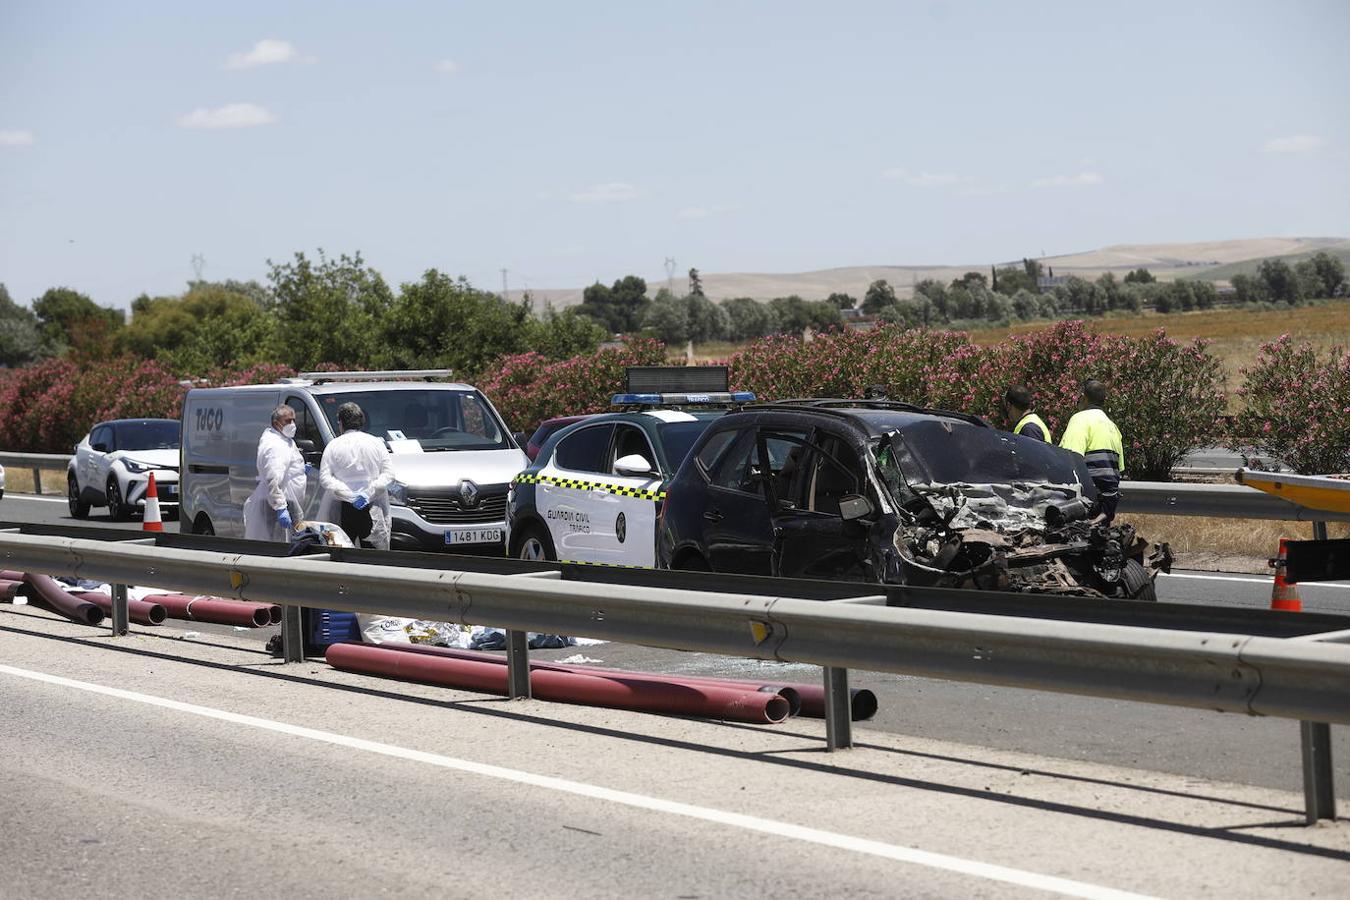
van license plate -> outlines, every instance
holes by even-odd
[[[445,531],[444,540],[447,545],[494,543],[502,543],[502,528],[458,528]]]

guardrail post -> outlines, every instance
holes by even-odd
[[[40,495],[43,493],[41,481],[41,469],[35,466],[32,470],[34,485],[34,493]]]
[[[1323,521],[1314,521],[1312,524],[1313,540],[1323,541],[1328,540],[1327,522]]]
[[[848,670],[844,668],[824,667],[825,710],[827,750],[847,749],[853,746],[851,731],[851,698],[848,682]]]
[[[530,672],[528,632],[516,630],[507,630],[508,693],[511,700],[531,699],[532,695],[530,680]]]
[[[111,624],[113,637],[128,635],[129,631],[128,588],[126,584],[112,584],[111,589]]]
[[[1321,819],[1334,820],[1336,816],[1330,725],[1326,723],[1300,721],[1300,727],[1306,818],[1307,824],[1314,825]]]
[[[282,653],[284,663],[299,662],[304,662],[304,640],[302,618],[302,607],[291,605],[284,605],[282,609]]]

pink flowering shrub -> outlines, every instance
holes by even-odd
[[[601,412],[609,409],[613,394],[624,392],[626,367],[638,365],[659,365],[665,363],[665,346],[657,340],[634,339],[617,348],[604,348],[591,353],[552,363],[539,353],[531,352],[505,357],[484,372],[475,383],[495,405],[512,429],[527,429],[550,417]]]
[[[0,447],[16,452],[67,453],[99,421],[121,418],[179,418],[187,388],[164,363],[124,356],[78,364],[66,359],[51,359],[26,367],[6,371],[0,381]],[[216,386],[273,382],[295,374],[289,366],[267,363],[236,369],[214,370],[204,376],[208,384]]]
[[[1234,420],[1230,442],[1236,447],[1251,447],[1284,460],[1299,474],[1332,474],[1350,471],[1350,354],[1342,347],[1334,347],[1324,358],[1308,343],[1295,344],[1287,334],[1272,343],[1263,344],[1255,365],[1242,370],[1245,382],[1238,393],[1244,407]]]
[[[893,399],[926,404],[930,391],[929,380],[938,361],[970,343],[964,333],[905,328],[898,325],[886,325],[866,333],[848,330],[823,332],[809,342],[790,336],[774,336],[755,341],[731,359],[733,389],[754,391],[763,401],[800,397],[859,397],[868,386],[882,384]]]

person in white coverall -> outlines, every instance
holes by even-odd
[[[243,511],[246,538],[255,540],[288,541],[295,525],[303,516],[306,482],[306,466],[303,456],[295,443],[295,411],[284,404],[272,412],[271,425],[260,437],[257,453],[257,486],[245,503]]]
[[[324,450],[320,466],[320,485],[324,492],[318,515],[319,520],[339,524],[358,547],[364,542],[376,549],[389,549],[391,532],[388,487],[395,477],[390,453],[381,439],[363,431],[365,416],[358,404],[349,402],[338,407],[337,417],[341,432]]]

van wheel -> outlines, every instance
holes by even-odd
[[[545,530],[537,526],[530,526],[523,531],[517,541],[512,556],[519,559],[535,561],[553,561],[557,558],[550,538]]]
[[[90,509],[89,504],[82,501],[78,480],[73,476],[68,476],[68,503],[70,515],[76,519],[87,519]]]
[[[211,536],[215,535],[214,529],[208,516],[204,513],[200,513],[193,522],[192,533],[196,535]]]

